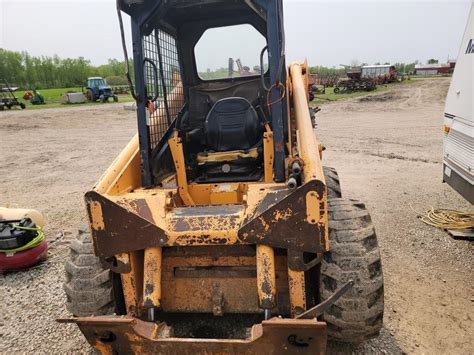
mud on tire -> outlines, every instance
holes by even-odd
[[[325,254],[321,266],[321,297],[324,301],[337,289],[350,280],[356,284],[325,313],[324,319],[327,323],[329,336],[334,340],[345,342],[358,343],[377,336],[382,327],[384,306],[384,290],[381,260],[375,230],[370,216],[364,204],[358,201],[337,198],[328,200],[329,210],[329,237],[331,245],[331,251]]]
[[[64,284],[64,288],[67,298],[66,309],[75,316],[84,316],[113,314],[115,309],[113,298],[113,287],[111,271],[103,268],[99,260],[93,253],[93,246],[90,234],[88,232],[87,228],[81,228],[76,239],[71,242],[70,249],[70,255],[65,267],[66,271],[66,281]]]

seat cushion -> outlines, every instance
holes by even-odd
[[[238,97],[233,97],[220,100],[213,106],[206,119],[205,126],[205,131],[208,150],[219,152],[224,152],[238,150],[248,150],[254,147],[261,140],[262,132],[262,126],[257,113],[249,101],[244,98]]]
[[[259,158],[259,153],[258,148],[254,148],[246,151],[239,150],[241,151],[216,152],[212,153],[199,153],[196,159],[199,165],[210,164],[218,164],[228,162],[236,161],[244,159],[251,159],[255,160]]]

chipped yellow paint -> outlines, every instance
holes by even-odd
[[[281,220],[284,221],[288,220],[293,214],[293,211],[290,209],[292,208],[288,208],[282,211],[277,211],[277,212],[274,216],[274,222],[277,222]]]
[[[117,260],[131,267],[131,271],[127,273],[121,273],[122,286],[127,310],[127,314],[135,314],[139,305],[138,296],[139,291],[138,286],[139,281],[137,276],[141,273],[136,253],[123,253],[116,256]]]
[[[188,191],[188,184],[187,180],[185,160],[184,156],[183,147],[177,131],[175,131],[171,139],[168,141],[173,158],[175,167],[177,174],[178,190],[179,194],[186,206],[191,206],[195,205],[195,204]]]
[[[258,219],[261,223],[264,228],[264,231],[267,232],[270,228],[270,226],[264,218],[260,216],[259,218],[258,216]]]
[[[320,199],[316,191],[311,191],[306,194],[306,203],[307,221],[310,225],[311,224],[315,225],[319,223],[321,217],[320,212]]]
[[[271,129],[267,126],[264,135],[264,181],[252,183],[206,184],[188,184],[182,143],[176,132],[169,142],[177,173],[168,179],[162,186],[146,190],[140,188],[140,162],[137,136],[133,139],[109,169],[96,187],[96,191],[133,213],[138,215],[165,231],[167,239],[166,246],[196,246],[212,244],[227,245],[243,244],[238,235],[238,230],[247,216],[253,216],[259,205],[271,189],[286,185],[273,183],[274,144]],[[287,89],[287,100],[294,100],[294,121],[289,113],[289,139],[287,163],[293,159],[300,159],[303,167],[303,184],[313,180],[324,181],[321,159],[321,147],[313,132],[307,108],[308,85],[308,71],[306,62],[304,66],[292,64]],[[165,306],[166,297],[175,297],[174,293],[161,286],[166,280],[165,265],[170,266],[169,274],[174,271],[175,264],[171,265],[169,254],[163,259],[162,248],[151,248],[144,251],[116,255],[119,261],[130,265],[132,272],[121,274],[128,314],[141,314],[143,306]],[[256,257],[239,258],[231,256],[219,259],[211,255],[192,258],[183,258],[183,263],[191,267],[222,264],[253,267],[257,269],[257,289],[253,278],[250,287],[255,305],[257,296],[262,307],[273,308],[276,304],[276,277],[275,254],[273,248],[257,244]],[[288,270],[288,292],[286,288],[286,258],[279,267],[278,288],[290,297],[291,314],[295,316],[306,309],[305,284],[305,273]],[[328,232],[327,211],[327,196],[318,196],[315,192],[306,194],[306,218],[309,223],[325,228],[327,237]],[[188,217],[179,215],[178,210],[189,206],[236,205],[241,209],[233,215],[213,216],[196,216]],[[263,217],[258,218],[264,231],[269,232],[272,222],[285,221],[292,215],[292,208],[275,211],[272,221],[265,221]],[[101,206],[94,201],[90,207],[94,230],[105,228]],[[145,353],[142,339],[130,333],[128,340],[133,353]],[[102,352],[109,353],[109,346],[98,344]],[[192,297],[195,290],[188,288],[185,293]],[[224,155],[214,155],[213,159],[222,160]],[[277,254],[277,262],[285,257]],[[329,242],[326,237],[326,250],[329,250]],[[131,239],[136,231],[131,230]]]
[[[256,252],[257,283],[259,302],[259,307],[266,309],[273,309],[276,305],[276,283],[275,260],[274,250],[270,247],[262,245],[257,245]]]
[[[305,272],[294,271],[289,268],[288,269],[289,292],[290,296],[290,307],[292,316],[294,317],[302,313],[306,310],[306,304],[305,281]]]
[[[149,248],[144,251],[144,277],[143,288],[144,292],[143,299],[143,304],[145,308],[160,308],[161,302],[161,295],[162,289],[161,285],[162,269],[162,248],[158,247],[154,248]]]
[[[105,225],[103,217],[102,208],[101,204],[96,201],[92,201],[94,202],[91,202],[89,207],[90,209],[92,222],[91,220],[91,228],[96,231],[100,231],[105,229]]]

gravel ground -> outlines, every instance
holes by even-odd
[[[473,208],[442,182],[442,119],[444,100],[449,83],[449,79],[430,79],[399,86],[383,94],[327,104],[318,118],[318,136],[326,147],[325,164],[338,168],[345,196],[364,200],[372,212],[382,253],[386,288],[385,326],[380,337],[357,347],[330,343],[329,354],[363,353],[464,354],[473,353],[474,342],[470,331],[473,327],[474,307],[472,243],[453,240],[443,232],[422,224],[416,217],[416,212],[435,206],[468,210]],[[57,324],[54,319],[68,316],[64,306],[65,298],[62,289],[67,246],[84,217],[83,195],[94,183],[136,131],[135,116],[118,105],[109,104],[102,106],[0,113],[0,134],[2,141],[0,148],[0,205],[34,208],[44,212],[47,222],[47,237],[51,243],[48,262],[32,270],[0,276],[0,353],[29,352],[40,353],[91,352],[76,326]]]

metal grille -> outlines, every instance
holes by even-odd
[[[180,67],[175,38],[169,34],[159,29],[155,29],[150,35],[144,37],[143,41],[145,65],[144,69],[146,89],[148,99],[154,101],[153,105],[149,110],[148,120],[150,144],[150,149],[153,149],[159,142],[184,105],[184,98]]]

